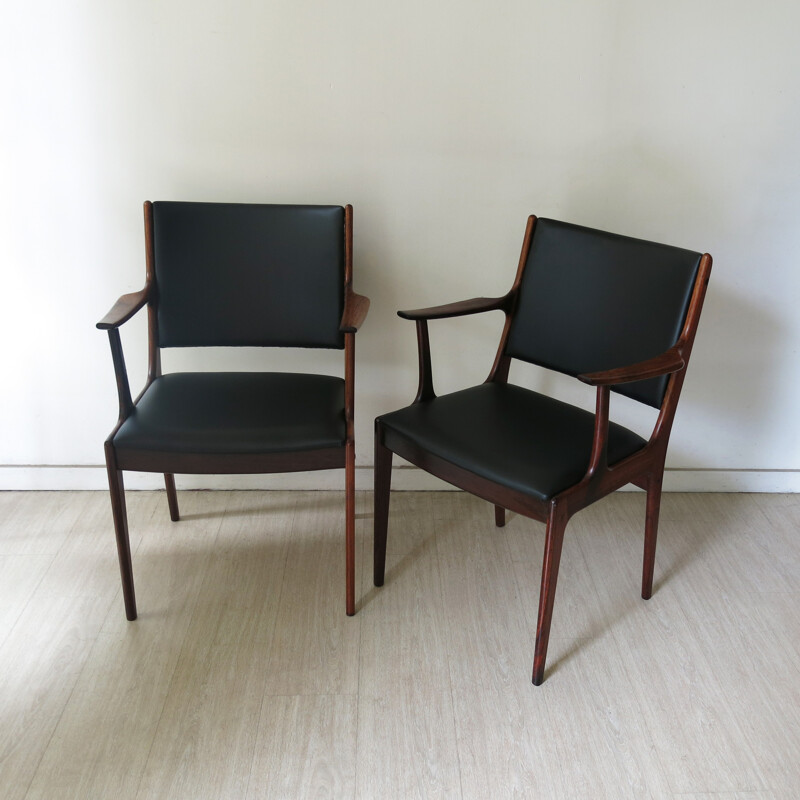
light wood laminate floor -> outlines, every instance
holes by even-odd
[[[4,799],[281,798],[521,798],[787,800],[800,797],[800,496],[668,494],[663,499],[654,596],[647,603],[638,598],[645,499],[641,493],[618,493],[574,517],[566,532],[545,683],[537,689],[530,682],[544,527],[512,514],[505,529],[494,528],[492,506],[462,493],[395,493],[392,498],[386,586],[371,587],[371,494],[357,496],[358,614],[344,616],[344,494],[321,492],[181,492],[182,522],[170,523],[164,493],[130,492],[128,501],[139,619],[129,624],[124,618],[108,496],[104,493],[0,493],[0,797]]]

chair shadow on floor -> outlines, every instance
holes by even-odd
[[[638,585],[642,540],[642,525],[646,511],[646,495],[642,492],[626,492],[608,497],[575,516],[583,530],[566,529],[566,537],[591,535],[585,528],[594,526],[592,515],[613,503],[618,507],[612,516],[620,518],[618,527],[606,534],[614,551],[626,563],[624,580],[630,586],[611,593],[603,609],[591,614],[590,631],[576,631],[574,636],[555,636],[563,644],[568,642],[564,650],[559,649],[549,669],[554,674],[567,665],[581,650],[585,643],[595,640],[611,631],[632,615],[650,608],[639,596]],[[657,593],[666,590],[694,566],[714,572],[708,553],[730,534],[723,519],[716,525],[712,517],[698,519],[694,516],[691,495],[663,495],[663,509],[653,599],[657,604]],[[386,570],[386,588],[396,583],[410,570],[417,568],[426,551],[449,536],[457,536],[461,517],[471,519],[485,511],[485,537],[500,536],[526,523],[526,517],[508,513],[505,528],[495,528],[491,516],[491,505],[462,493],[463,510],[451,517],[437,517],[422,528],[427,534]],[[544,546],[545,527],[532,521],[525,525],[525,533],[536,541],[535,551]],[[725,495],[732,514],[741,516],[744,511],[753,507],[746,499],[733,495]],[[379,589],[371,587],[361,598],[361,607],[367,606],[375,597]],[[585,569],[597,581],[604,577],[587,558]],[[535,634],[535,617],[529,617],[527,623],[532,640]],[[534,566],[530,579],[538,585],[538,571]],[[567,591],[567,587],[559,587],[560,592]],[[367,548],[364,561],[369,561]]]

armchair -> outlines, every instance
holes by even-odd
[[[355,335],[366,316],[370,301],[352,290],[352,207],[257,205],[172,202],[145,203],[146,284],[141,291],[122,296],[97,326],[109,334],[119,400],[119,420],[104,444],[126,615],[130,621],[137,616],[122,471],[163,472],[171,520],[180,520],[174,473],[263,473],[345,468],[346,614],[355,614],[354,503],[354,403]],[[203,346],[306,347],[344,349],[344,379],[322,375],[264,372],[190,372],[162,374],[161,348]],[[148,375],[142,392],[132,400],[119,333],[119,327],[146,306],[148,311]]]
[[[651,597],[662,481],[668,442],[695,335],[712,263],[711,256],[532,216],[528,222],[515,281],[507,295],[397,313],[416,323],[419,357],[419,386],[412,405],[376,418],[375,455],[374,584],[384,584],[392,456],[393,452],[428,472],[493,503],[497,526],[504,526],[506,509],[546,523],[546,528],[532,680],[538,686],[543,678],[563,537],[570,516],[629,482],[648,492],[641,597]],[[427,321],[492,311],[505,313],[505,324],[493,366],[484,384],[438,397],[434,391]],[[595,414],[507,382],[512,358],[568,374],[596,388]],[[608,419],[611,389],[660,411],[649,441]]]

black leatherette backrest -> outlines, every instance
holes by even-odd
[[[159,345],[163,347],[205,346],[286,346],[343,348],[343,337],[339,330],[344,294],[344,209],[340,207],[172,202],[153,203],[153,226]]]
[[[661,354],[677,342],[684,323],[701,257],[699,253],[546,219],[536,221],[532,243],[524,271],[506,349],[507,355],[572,375],[627,366]],[[613,387],[615,391],[655,407],[660,407],[666,388],[667,376]]]

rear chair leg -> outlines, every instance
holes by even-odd
[[[133,577],[123,478],[123,472],[117,469],[112,446],[106,445],[106,457],[108,477],[121,577],[125,610],[127,619],[131,621],[137,619],[137,613]]]
[[[173,522],[177,522],[180,518],[177,494],[175,484],[174,475],[166,472],[164,475],[167,498],[169,507],[170,517]]]
[[[564,533],[568,519],[567,515],[559,510],[556,506],[551,506],[547,524],[539,604],[532,682],[538,686],[543,680],[556,587]]]
[[[379,587],[384,584],[391,480],[392,452],[382,444],[382,431],[376,423],[375,436],[374,488],[374,585]]]
[[[504,527],[506,522],[506,518],[505,509],[501,506],[495,505],[495,523],[497,527]]]
[[[663,473],[649,477],[647,485],[647,496],[644,551],[641,595],[643,599],[649,599],[652,593],[659,515],[662,489]]]

